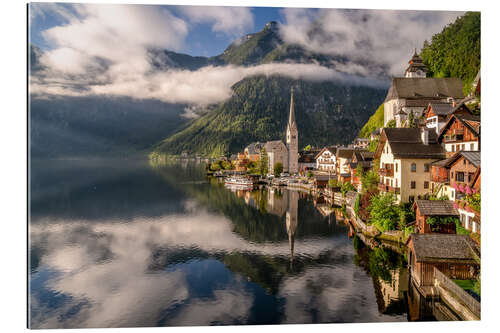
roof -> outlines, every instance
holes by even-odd
[[[290,108],[289,113],[288,126],[291,128],[296,128],[296,124],[294,108],[293,90],[293,86],[291,89],[291,93]]]
[[[460,154],[471,163],[476,167],[479,167],[481,164],[481,156],[480,151],[461,151]]]
[[[334,146],[327,146],[323,148],[315,155],[315,159],[319,158],[320,155],[323,154],[324,151],[327,150],[334,155],[336,155],[337,146],[333,145]]]
[[[430,233],[428,234],[411,234],[407,242],[412,242],[416,261],[419,262],[440,262],[450,261],[466,263],[477,263],[480,259],[480,250],[477,244],[467,235]]]
[[[270,151],[277,148],[281,145],[285,146],[281,140],[275,140],[273,141],[267,141],[264,146],[267,152],[272,152]]]
[[[259,154],[260,152],[260,151],[264,145],[264,143],[256,142],[252,142],[254,143],[250,143],[245,149],[246,150],[248,150],[248,154]]]
[[[430,107],[431,107],[434,114],[438,115],[442,115],[442,116],[450,114],[453,109],[454,111],[454,108],[452,104],[450,103],[430,103]]]
[[[403,78],[399,77],[393,79],[386,98],[385,101],[389,101],[393,99],[398,99],[402,98],[409,99],[441,98],[452,97],[458,99],[464,98],[462,80],[458,78]]]
[[[381,156],[383,145],[386,140],[389,144],[393,155],[398,158],[432,158],[441,159],[445,158],[445,151],[443,147],[437,143],[437,134],[432,130],[416,128],[384,128],[382,134],[381,139],[377,148],[376,156]],[[422,130],[427,130],[429,135],[428,140],[428,144],[423,143],[421,134]]]
[[[414,205],[417,207],[422,215],[435,216],[458,216],[459,214],[457,210],[454,206],[453,201],[447,200],[416,200]]]
[[[442,128],[438,138],[440,143],[444,135],[448,129],[454,121],[459,121],[465,125],[475,136],[480,137],[480,116],[469,114],[452,114],[445,125]]]
[[[336,156],[339,158],[344,158],[348,159],[352,158],[354,152],[357,151],[358,151],[358,149],[348,148],[337,148]]]

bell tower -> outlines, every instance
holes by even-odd
[[[295,116],[294,109],[293,86],[291,89],[291,95],[289,115],[286,133],[286,144],[288,152],[288,171],[290,174],[294,174],[298,172],[298,133]]]

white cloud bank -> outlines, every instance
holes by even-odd
[[[440,11],[407,11],[385,10],[356,10],[322,9],[318,10],[287,8],[283,10],[286,22],[280,29],[283,38],[286,42],[298,44],[313,52],[346,57],[352,61],[369,62],[385,66],[390,74],[396,76],[401,76],[413,52],[414,48],[420,49],[425,40],[430,40],[434,34],[439,33],[447,24],[451,23],[464,12]],[[310,34],[311,29],[317,33]]]
[[[390,74],[401,73],[413,47],[422,45],[423,40],[430,37],[460,14],[455,12],[431,12],[344,10],[318,10],[284,9],[286,23],[280,27],[285,42],[297,43],[314,52],[344,56],[350,60],[346,62],[333,62],[336,70],[315,64],[268,64],[249,67],[235,66],[205,67],[195,71],[181,70],[154,71],[150,63],[147,50],[154,49],[166,49],[177,50],[181,48],[192,24],[209,23],[215,33],[240,34],[253,26],[253,17],[249,8],[223,7],[177,7],[179,14],[175,15],[165,7],[126,5],[52,5],[40,10],[46,4],[35,4],[34,15],[43,15],[47,9],[60,16],[67,23],[44,31],[43,36],[53,48],[43,54],[40,60],[47,70],[31,77],[30,92],[35,95],[95,95],[128,96],[139,99],[156,99],[167,102],[202,106],[223,101],[231,96],[231,86],[245,77],[256,75],[280,75],[298,79],[321,81],[341,80],[354,85],[381,86],[380,67],[387,68]],[[320,33],[309,34],[312,28]],[[194,116],[186,111],[186,117]]]

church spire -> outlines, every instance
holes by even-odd
[[[288,126],[291,128],[296,128],[296,123],[294,109],[293,89],[293,87],[292,86],[291,90],[291,94],[290,107],[289,115]]]

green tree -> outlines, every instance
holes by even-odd
[[[395,230],[397,224],[400,219],[400,215],[399,208],[395,203],[396,199],[392,193],[382,193],[373,196],[370,200],[370,204],[368,208],[370,215],[370,223],[376,226],[378,230],[382,232],[390,230]]]
[[[348,191],[356,191],[356,189],[352,183],[348,182],[344,182],[341,187],[341,192],[344,197]]]
[[[362,190],[365,192],[374,192],[376,191],[378,186],[379,178],[378,174],[374,171],[367,171],[361,176]]]
[[[274,175],[280,175],[283,171],[283,164],[280,162],[276,163],[275,162],[274,169]]]
[[[388,128],[395,128],[396,126],[396,121],[393,119],[392,119],[388,121],[385,127]]]
[[[221,160],[220,163],[221,168],[223,168],[225,170],[230,170],[234,167],[233,166],[230,161],[225,160]]]
[[[377,148],[379,141],[379,139],[376,139],[371,141],[368,147],[368,150],[371,152],[375,152]]]
[[[408,127],[411,128],[416,128],[417,126],[417,125],[413,111],[410,111],[410,113],[408,119]]]
[[[311,149],[311,145],[306,145],[308,146],[304,147],[304,151],[309,151]]]

